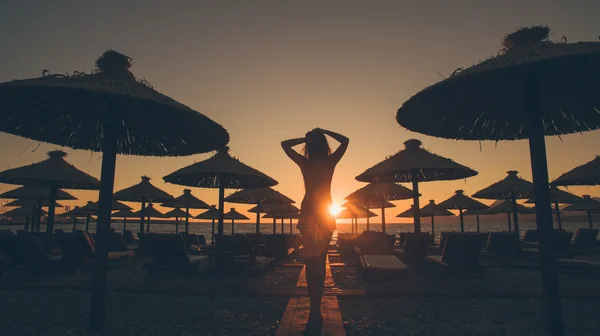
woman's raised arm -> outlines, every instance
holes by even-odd
[[[295,162],[296,164],[301,165],[304,161],[306,158],[294,150],[293,147],[297,145],[301,144],[305,142],[305,138],[294,138],[296,139],[291,139],[282,141],[281,144],[282,147],[287,156]]]
[[[349,138],[341,134],[332,131],[326,130],[320,130],[325,134],[330,136],[334,139],[337,140],[340,144],[338,147],[330,156],[331,159],[336,161],[337,162],[342,158],[346,151],[349,143]]]

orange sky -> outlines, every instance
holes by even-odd
[[[600,23],[597,19],[600,3],[593,1],[549,5],[541,1],[504,1],[501,6],[492,1],[473,1],[449,5],[445,2],[423,1],[411,6],[394,1],[363,2],[359,1],[247,2],[223,1],[216,4],[167,5],[137,2],[97,4],[79,3],[66,5],[44,2],[24,1],[16,5],[0,4],[0,30],[11,33],[0,35],[0,81],[39,76],[43,68],[55,72],[91,69],[94,59],[106,49],[113,48],[134,58],[133,73],[149,80],[157,89],[219,122],[230,131],[232,154],[279,181],[277,189],[300,203],[303,193],[300,172],[280,149],[280,140],[301,136],[314,127],[332,129],[352,139],[347,153],[340,163],[333,182],[333,200],[341,204],[344,197],[364,184],[354,181],[355,176],[403,147],[403,141],[414,137],[422,140],[425,148],[479,171],[479,176],[467,180],[421,184],[422,203],[429,199],[440,201],[450,196],[455,189],[464,189],[470,194],[504,177],[505,170],[518,170],[524,178],[531,179],[527,141],[491,143],[463,142],[437,139],[406,131],[395,122],[395,113],[404,101],[424,87],[438,81],[458,67],[470,65],[496,52],[502,36],[523,25],[547,24],[555,31],[554,40],[567,35],[569,42],[598,39]],[[155,185],[178,197],[184,187],[163,183],[162,176],[209,155],[197,155],[192,157],[164,158],[118,157],[115,189],[120,189],[136,183],[143,174],[152,177]],[[550,178],[592,159],[599,152],[600,135],[599,131],[547,139]],[[28,140],[0,133],[0,169],[17,167],[44,159],[46,152],[57,147],[43,143],[34,153]],[[100,176],[100,154],[68,149],[68,160],[79,168],[95,176]],[[194,189],[194,194],[211,204],[216,204],[217,190]],[[81,201],[64,203],[76,204],[98,199],[96,192],[75,192]],[[408,208],[411,201],[402,201],[387,212],[389,218]],[[574,193],[600,196],[600,188],[571,188]],[[248,206],[225,204],[244,211]],[[0,192],[13,187],[0,185]]]

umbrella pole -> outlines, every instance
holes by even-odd
[[[89,224],[91,216],[90,214],[87,214],[86,217],[85,232],[89,232]]]
[[[418,173],[416,170],[412,170],[411,175],[413,191],[413,212],[414,228],[414,232],[417,233],[421,232],[420,221],[420,211],[419,198],[418,177]],[[462,222],[462,216],[461,218],[461,224]]]
[[[510,232],[512,231],[511,218],[511,213],[508,212],[507,214],[508,226],[508,231]]]
[[[57,190],[57,186],[56,182],[52,181],[50,187],[49,201],[48,208],[47,226],[46,231],[52,233],[53,233],[54,227],[55,207],[55,203]]]
[[[231,233],[233,237],[234,234],[234,219],[232,219],[231,226]]]
[[[292,222],[292,218],[289,219],[289,224],[290,234],[293,234]]]
[[[587,213],[589,225],[590,230],[591,229],[593,228],[592,213],[589,209],[587,212]]]
[[[185,226],[185,232],[188,233],[189,233],[189,205],[187,205],[186,208]]]
[[[221,180],[219,184],[219,196],[218,194],[219,199],[218,204],[219,202],[218,221],[218,235],[221,236],[223,235],[224,227],[223,229],[224,221],[223,215],[224,199],[224,190],[223,181]]]
[[[176,231],[176,233],[178,233],[179,221],[179,217],[175,217]],[[187,232],[187,223],[186,225],[186,234]]]
[[[256,233],[260,233],[260,202],[261,201],[257,202],[257,206],[256,221]]]
[[[513,211],[513,224],[514,230],[517,236],[517,239],[519,239],[519,232],[518,213],[516,198],[516,195],[513,194],[511,201],[512,201]]]
[[[27,216],[25,217],[24,230],[25,232],[29,232],[29,216]]]
[[[211,243],[214,244],[215,240],[215,220],[213,217],[212,222],[211,239]]]
[[[140,228],[139,233],[144,233],[144,219],[143,212],[145,208],[145,201],[143,201],[141,202],[140,219]]]
[[[431,219],[431,233],[432,237],[436,238],[435,237],[434,224],[434,217],[432,214]]]
[[[148,232],[149,234],[150,230],[150,217],[147,217],[147,225],[146,232]]]
[[[539,249],[541,256],[542,291],[545,320],[545,334],[559,336],[564,335],[563,317],[562,313],[556,256],[552,247],[553,239],[552,218],[546,150],[544,135],[544,126],[540,114],[540,108],[537,93],[537,84],[535,78],[530,87],[531,109],[531,117],[528,131],[535,201],[537,229],[539,233]]]
[[[281,218],[281,226],[282,234],[284,234],[284,218]]]
[[[481,232],[480,229],[480,220],[479,215],[476,215],[477,227],[477,231],[478,233]]]
[[[274,215],[273,220],[273,234],[276,234],[276,219]]]
[[[38,233],[41,229],[41,217],[42,203],[42,199],[39,199],[38,202],[36,209],[36,227],[35,229]]]
[[[366,209],[367,216],[366,223],[367,221],[366,225],[367,223],[366,231],[370,231],[370,226],[369,211],[369,207],[367,204]]]
[[[459,214],[460,222],[461,232],[465,233],[464,232],[464,224],[463,209],[461,208],[459,208]]]
[[[110,221],[114,183],[117,147],[116,134],[116,127],[110,127],[117,124],[107,124],[105,120],[104,127],[104,136],[102,148],[103,152],[102,159],[98,211],[97,226],[96,230],[97,234],[96,241],[94,270],[91,291],[90,318],[90,322],[89,326],[91,330],[99,330],[103,328],[105,319],[105,311],[107,284],[108,252],[109,254],[108,242],[110,227]]]
[[[124,217],[123,222],[123,231],[126,231],[127,219],[127,217]]]
[[[73,231],[75,231],[77,226],[77,216],[73,216]]]
[[[382,232],[384,233],[386,232],[385,219],[385,206],[384,201],[382,198],[381,206],[382,206],[381,210],[382,222]]]
[[[558,202],[554,202],[555,207],[556,211],[556,213],[558,228],[560,230],[562,230],[562,227],[561,214]]]

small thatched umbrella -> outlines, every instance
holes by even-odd
[[[97,215],[97,204],[89,200],[84,206],[80,207],[76,207],[70,211],[63,214],[63,216],[72,217],[75,219],[78,217],[86,217],[85,231],[89,233],[89,223],[92,215]],[[74,219],[74,224],[73,229],[76,230],[76,222]]]
[[[346,197],[344,199],[356,204],[362,204],[366,205],[366,209],[373,208],[381,208],[382,232],[386,232],[385,225],[385,201],[393,201],[413,198],[413,191],[396,183],[386,182],[371,183],[357,190]]]
[[[186,213],[185,218],[185,232],[189,234],[189,209],[209,209],[210,207],[208,204],[191,194],[191,189],[184,189],[182,195],[173,200],[164,203],[160,205],[164,207],[175,208],[184,208]]]
[[[511,214],[515,215],[514,214],[515,210],[519,214],[535,214],[535,209],[527,207],[523,205],[519,204],[514,205],[510,200],[506,200],[502,199],[497,201],[490,205],[489,209],[485,210],[486,214],[507,214],[508,232],[512,231],[511,228]],[[517,231],[515,227],[515,231]]]
[[[37,201],[33,200],[25,200],[20,199],[9,202],[3,206],[10,207],[18,207],[33,208],[37,205]],[[49,201],[47,200],[43,200],[41,206],[44,207],[49,207]],[[65,206],[55,201],[55,208],[62,208]]]
[[[263,187],[265,188],[245,189],[236,192],[224,198],[224,202],[247,204],[255,204],[257,209],[256,214],[256,233],[260,233],[260,216],[261,212],[265,212],[267,211],[260,211],[260,204],[273,204],[294,203],[296,202],[270,187]]]
[[[487,213],[486,214],[487,209],[469,209],[463,212],[463,217],[470,216],[476,216],[477,232],[481,232],[480,223],[480,215],[486,215]]]
[[[366,207],[353,204],[354,203],[347,202],[341,206],[346,208],[337,214],[336,218],[341,219],[352,219],[351,228],[351,233],[357,233],[358,229],[358,218],[367,218],[379,216],[377,214],[371,211],[366,209]]]
[[[29,208],[23,207],[19,207],[8,211],[1,215],[4,215],[2,216],[15,217],[23,217],[25,218],[24,225],[24,231],[28,232],[29,230],[29,220],[31,215],[32,217],[32,210]],[[44,215],[48,213],[42,209],[43,210],[39,210],[39,214]]]
[[[513,211],[510,212],[513,214],[514,229],[518,237],[519,233],[518,210],[517,199],[528,199],[533,196],[534,188],[534,184],[517,176],[518,171],[507,171],[507,176],[503,179],[471,195],[476,198],[499,200],[508,200],[513,207]]]
[[[224,192],[225,189],[261,188],[276,185],[278,182],[265,174],[243,163],[237,159],[229,155],[229,147],[222,147],[215,155],[208,159],[188,166],[180,169],[162,178],[167,182],[187,186],[206,188],[219,188],[219,205],[218,234],[223,235],[223,214]]]
[[[283,220],[285,219],[289,219],[289,226],[290,234],[294,233],[293,232],[292,221],[294,219],[299,219],[300,217],[300,213],[298,212],[279,214],[277,214],[272,212],[268,212],[261,218],[280,218],[281,220],[282,229],[282,233],[284,233],[284,225]]]
[[[184,218],[190,215],[189,214],[189,213],[185,211],[181,210],[181,208],[177,207],[172,210],[164,214],[165,219],[166,218],[175,218],[176,229],[176,233],[178,233],[179,222],[179,218]],[[186,221],[186,233],[189,232],[188,228],[188,224]]]
[[[215,234],[215,220],[219,220],[219,211],[216,207],[215,205],[211,205],[209,209],[209,210],[206,211],[196,216],[195,218],[198,219],[212,220],[211,241],[211,243],[214,243],[215,239],[214,240]]]
[[[555,208],[554,210],[557,218],[558,229],[562,230],[561,210],[560,209],[559,204],[572,204],[586,201],[583,198],[559,189],[556,187],[550,187],[550,198],[552,203],[554,204]],[[535,203],[535,198],[531,198],[524,203],[532,204],[530,203]]]
[[[178,156],[209,152],[228,143],[229,135],[223,127],[201,114],[156,91],[146,80],[137,80],[129,70],[133,61],[129,57],[109,49],[96,62],[96,70],[90,73],[77,72],[72,75],[52,75],[44,70],[43,77],[9,82],[0,84],[0,99],[3,111],[0,121],[0,131],[68,147],[103,152],[100,192],[100,210],[98,216],[98,228],[94,279],[92,283],[92,300],[90,316],[90,328],[94,330],[102,329],[105,317],[106,272],[108,260],[108,243],[110,227],[110,202],[113,192],[116,155],[121,154],[153,156]]]
[[[24,200],[31,200],[37,202],[33,207],[32,213],[33,217],[31,230],[40,231],[40,215],[37,209],[41,210],[43,201],[48,199],[49,195],[49,188],[27,186],[23,186],[0,194],[0,198]],[[78,199],[64,191],[59,189],[56,193],[56,200],[75,200]]]
[[[448,209],[459,210],[460,224],[461,228],[461,232],[464,232],[464,227],[463,210],[474,209],[487,209],[488,206],[469,197],[465,195],[463,190],[456,190],[454,195],[448,199],[438,204],[438,208]]]
[[[114,193],[113,199],[130,202],[141,202],[141,211],[135,212],[140,214],[140,233],[144,233],[144,217],[148,216],[142,216],[143,212],[146,207],[146,203],[153,202],[168,202],[174,200],[173,196],[156,187],[150,183],[150,178],[146,176],[141,177],[141,182],[137,184]]]
[[[421,229],[420,225],[419,204],[419,196],[418,182],[450,180],[462,179],[474,176],[478,174],[475,170],[459,164],[452,160],[432,153],[423,148],[420,140],[414,139],[404,142],[405,148],[394,155],[375,165],[356,177],[357,181],[368,182],[411,182],[413,190],[413,207],[414,231],[418,233]]]
[[[150,232],[150,218],[165,218],[165,215],[159,211],[154,208],[152,203],[148,203],[147,206],[139,211],[135,212],[136,215],[141,218],[147,218],[146,231],[146,232]]]
[[[127,218],[131,218],[136,216],[136,214],[130,210],[128,209],[123,209],[125,210],[120,210],[116,212],[111,214],[111,217],[119,218],[123,218],[123,231],[125,231],[126,230]]]
[[[265,212],[272,215],[273,221],[273,233],[276,234],[276,219],[279,218],[282,220],[282,229],[283,227],[283,217],[279,217],[278,215],[286,214],[299,213],[300,209],[293,205],[289,203],[279,203],[277,204],[261,204],[256,206],[249,209],[248,212],[255,213],[259,213]]]
[[[234,235],[234,221],[237,220],[246,220],[250,219],[246,216],[236,211],[235,208],[231,208],[230,211],[224,214],[224,219],[225,219],[231,220],[231,234]]]
[[[375,201],[359,204],[353,201],[348,201],[342,204],[341,207],[349,209],[353,212],[359,213],[363,210],[363,216],[355,218],[355,222],[356,230],[358,230],[358,218],[366,218],[366,227],[367,225],[366,231],[370,231],[370,218],[374,216],[366,216],[366,211],[371,211],[367,209],[383,209],[397,207],[392,203],[386,200],[382,205],[379,201]]]
[[[576,167],[560,176],[552,182],[552,185],[557,186],[589,186],[600,185],[600,156],[596,156],[594,159],[582,165]]]
[[[590,195],[582,195],[583,202],[575,203],[568,206],[563,209],[563,211],[584,211],[587,213],[589,225],[589,228],[593,228],[592,213],[596,212],[600,212],[600,202],[597,201],[591,198]]]
[[[47,159],[37,163],[0,172],[0,182],[4,183],[43,187],[48,188],[49,192],[48,197],[49,205],[48,209],[47,232],[53,232],[56,196],[58,188],[73,189],[98,190],[100,182],[95,178],[74,167],[65,160],[66,152],[55,150],[57,151],[49,151]]]
[[[434,216],[454,216],[454,214],[446,209],[440,207],[436,204],[434,200],[429,200],[429,203],[420,209],[419,213],[420,217],[431,217],[431,235],[435,238],[435,225]],[[401,213],[396,216],[402,218],[402,217],[407,218],[414,217],[414,208],[413,210],[414,205],[412,205],[411,208]]]

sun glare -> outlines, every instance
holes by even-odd
[[[339,204],[335,203],[334,203],[330,206],[329,210],[331,214],[331,215],[335,216],[343,210],[341,206]]]

